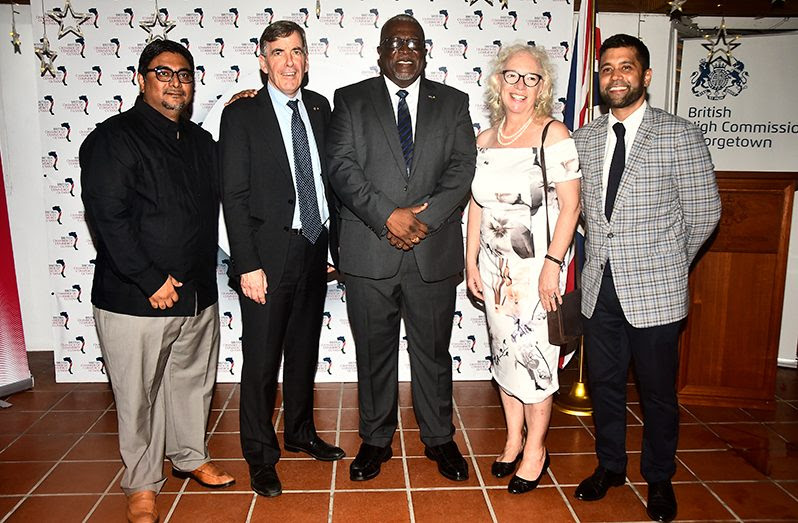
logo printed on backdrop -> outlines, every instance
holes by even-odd
[[[331,313],[328,311],[324,311],[322,315],[322,327],[325,327],[329,330],[331,330]]]
[[[106,374],[105,371],[105,365],[103,356],[99,356],[95,358],[95,361],[99,363],[100,367],[99,372],[104,375]]]
[[[73,374],[72,370],[73,366],[73,362],[71,357],[64,357],[62,360],[68,364],[67,370],[70,375]]]
[[[49,265],[49,274],[52,276],[61,276],[62,278],[66,278],[66,262],[62,259],[57,259],[54,263]]]
[[[229,330],[233,330],[232,324],[233,326],[233,317],[232,312],[228,311],[224,311],[223,315],[226,319],[221,320],[223,326],[227,327]]]
[[[453,365],[457,374],[461,374],[462,359],[460,356],[454,356],[452,357]]]
[[[46,212],[46,221],[50,222],[55,221],[58,225],[62,225],[61,219],[62,215],[62,210],[60,206],[56,205],[51,207],[52,212]]]
[[[431,59],[435,58],[432,55],[433,44],[433,40],[431,39],[425,39],[425,46],[427,53],[427,59],[431,60]]]
[[[302,24],[304,28],[308,28],[309,26],[308,27],[309,12],[307,8],[302,8],[298,10],[304,15],[302,22]]]
[[[99,16],[97,8],[93,7],[91,7],[86,11],[92,15],[91,19],[91,23],[94,27],[95,28],[99,28],[98,22]]]
[[[179,42],[188,50],[190,50],[190,43],[188,39],[189,38],[180,38]]]
[[[233,357],[225,357],[225,362],[229,363],[229,373],[234,376],[234,370],[235,362]]]
[[[131,65],[123,69],[118,70],[110,74],[111,79],[118,84],[128,84],[135,85],[137,72],[135,66]]]
[[[331,371],[333,362],[332,363],[332,358],[328,357],[324,357],[322,362],[325,362],[326,366],[326,371],[328,375],[332,375]]]
[[[259,56],[259,43],[258,39],[253,37],[249,41],[252,46],[252,51],[255,56]]]
[[[563,47],[563,59],[566,61],[570,60],[568,59],[569,43],[566,41],[561,41],[559,45]]]
[[[330,57],[328,56],[329,45],[329,40],[326,36],[318,39],[318,42],[309,42],[309,55],[322,55],[326,58]]]
[[[201,84],[201,85],[205,85],[205,80],[206,70],[204,66],[202,65],[197,65],[195,69],[200,72],[199,76],[199,80]]]
[[[336,338],[340,343],[340,349],[339,349],[342,354],[346,354],[345,348],[346,344],[346,340],[345,336],[340,336]]]
[[[710,100],[716,101],[723,100],[727,95],[738,96],[747,86],[749,74],[745,69],[744,63],[732,56],[724,60],[720,55],[710,60],[701,59],[697,70],[691,73],[692,93],[697,97],[705,96]]]
[[[458,329],[462,329],[462,326],[463,314],[461,311],[457,310],[454,313],[453,321],[453,325],[455,325]]]
[[[45,95],[38,105],[39,107],[39,112],[48,112],[51,116],[55,114],[53,110],[54,106],[54,98],[50,95]]]

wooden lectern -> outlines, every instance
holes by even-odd
[[[704,248],[690,275],[690,310],[686,326],[680,341],[680,366],[677,390],[681,404],[774,409],[775,382],[793,199],[798,181],[798,173],[736,172],[718,172],[717,176],[722,205],[722,214],[719,226]]]

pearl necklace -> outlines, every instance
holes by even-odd
[[[518,131],[509,136],[505,135],[502,131],[502,127],[504,127],[506,123],[506,117],[502,119],[498,128],[497,140],[500,145],[506,146],[510,145],[516,141],[524,132],[529,127],[533,120],[531,116],[521,127]]]

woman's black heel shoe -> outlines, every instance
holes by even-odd
[[[521,460],[523,456],[523,451],[518,454],[518,455],[514,461],[510,462],[506,462],[494,461],[491,467],[491,471],[492,475],[498,478],[502,478],[511,474],[514,472],[518,464]]]
[[[550,459],[548,451],[546,450],[545,460],[539,476],[534,480],[526,480],[514,474],[508,485],[508,491],[512,494],[522,494],[535,489],[546,472],[550,464]]]

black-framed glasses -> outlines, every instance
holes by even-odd
[[[420,50],[424,48],[424,43],[421,39],[413,38],[389,37],[382,41],[380,45],[383,47],[393,50],[397,50],[406,45],[409,50],[414,51]]]
[[[178,81],[183,84],[190,84],[194,82],[194,72],[188,69],[182,69],[175,71],[168,67],[164,66],[158,66],[152,69],[147,69],[146,72],[154,72],[157,80],[166,83],[171,82],[174,76],[177,75]]]
[[[527,73],[523,74],[513,70],[504,70],[502,73],[504,79],[507,84],[513,85],[517,84],[520,79],[523,78],[524,84],[530,88],[537,86],[542,79],[542,76],[536,73]]]

